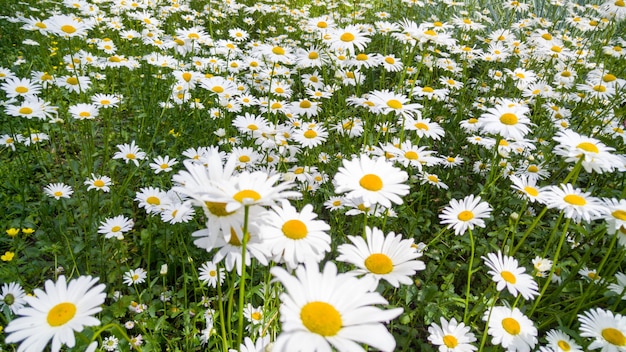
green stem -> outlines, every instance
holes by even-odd
[[[547,205],[535,219],[531,225],[526,231],[518,243],[509,254],[510,256],[514,256],[514,255],[519,249],[523,244],[525,240],[541,220],[543,216],[544,216],[548,209]],[[520,216],[522,216],[521,213]]]
[[[464,324],[468,324],[469,312],[469,308],[470,290],[472,273],[473,267],[473,263],[475,251],[475,246],[473,234],[472,229],[467,229],[469,230],[470,244],[470,252],[471,250],[469,261],[469,265],[467,275],[466,295],[465,300]]]
[[[244,206],[244,220],[242,240],[241,239],[242,247],[242,263],[240,284],[239,291],[238,316],[237,344],[236,346],[238,351],[242,343],[243,335],[243,328],[244,322],[243,313],[245,297],[246,264],[245,259],[247,241],[248,224],[249,210],[249,206]]]
[[[222,296],[223,297],[222,289],[220,281],[220,274],[219,268],[217,269],[218,275],[217,285],[216,283],[218,294],[218,305],[220,324],[220,328],[223,341],[223,348],[222,348],[224,352],[228,352],[229,345],[228,341],[226,334],[226,326],[224,322],[224,312]]]
[[[551,282],[551,279],[556,269],[558,262],[561,249],[567,235],[567,233],[571,219],[567,218],[564,225],[561,237],[558,244],[555,255],[554,254],[553,264],[551,268],[550,272],[543,286],[541,291],[534,304],[530,311],[529,310],[528,316],[532,316],[533,313],[539,304],[547,289],[547,288]]]

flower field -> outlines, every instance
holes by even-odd
[[[626,351],[626,97],[626,6],[623,0],[486,1],[420,0],[366,1],[300,0],[44,0],[5,2],[0,11],[0,224],[0,351],[462,351]]]

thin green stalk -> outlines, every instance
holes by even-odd
[[[241,239],[242,247],[242,263],[240,285],[239,289],[238,318],[237,341],[237,349],[238,351],[242,343],[243,335],[243,326],[244,320],[243,313],[245,297],[246,264],[245,257],[246,250],[248,226],[249,206],[246,205],[244,208],[244,220],[242,240]]]
[[[539,304],[547,289],[547,288],[551,282],[551,279],[556,269],[558,262],[561,249],[566,237],[571,219],[567,218],[564,225],[563,229],[553,260],[553,264],[551,268],[550,272],[543,286],[541,291],[534,304],[530,311],[529,310],[528,316],[532,316],[533,313]]]
[[[526,239],[534,229],[548,210],[548,209],[547,205],[535,219],[531,225],[526,231],[518,243],[509,254],[510,256],[514,256],[514,255],[524,243]]]
[[[229,340],[226,335],[226,326],[224,320],[223,298],[223,294],[220,281],[220,273],[219,268],[217,270],[218,274],[218,278],[216,286],[217,286],[218,295],[217,300],[218,298],[218,307],[220,323],[220,327],[221,335],[223,340],[223,344],[222,346],[223,352],[228,352],[229,346]]]
[[[469,302],[471,291],[470,293],[471,284],[471,280],[473,267],[473,263],[475,252],[475,244],[472,230],[470,227],[469,231],[470,243],[470,255],[467,274],[466,294],[465,301],[464,323],[467,324],[469,316]]]

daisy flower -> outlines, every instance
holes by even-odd
[[[146,156],[146,153],[144,152],[136,145],[134,140],[129,144],[123,144],[115,146],[120,150],[114,154],[113,159],[123,159],[127,164],[130,160],[137,166],[139,166],[139,160],[143,160]]]
[[[369,101],[374,104],[373,108],[375,112],[379,112],[383,114],[393,113],[397,116],[407,117],[416,115],[420,116],[421,112],[420,110],[423,106],[417,103],[409,104],[409,98],[404,95],[395,93],[388,90],[376,91],[369,92],[368,97]]]
[[[25,299],[26,295],[22,287],[19,283],[15,282],[8,283],[4,283],[0,292],[0,308],[8,307],[13,314],[17,314],[17,313],[26,303]]]
[[[488,329],[488,333],[492,338],[491,342],[495,345],[500,345],[509,351],[529,352],[534,348],[537,343],[537,330],[532,321],[528,318],[517,308],[510,308],[502,306],[493,307],[484,313],[483,320],[487,322]]]
[[[614,233],[622,229],[626,229],[626,199],[619,199],[614,198],[610,199],[604,199],[604,203],[607,209],[605,213],[604,218],[607,223],[607,231],[610,233]]]
[[[576,189],[570,184],[562,184],[558,186],[551,186],[547,187],[546,196],[546,205],[550,208],[555,208],[564,212],[565,217],[570,218],[576,222],[583,220],[589,223],[593,220],[600,218],[607,211],[605,206],[600,199],[591,196],[589,192],[584,192],[580,189]]]
[[[478,120],[480,128],[485,132],[499,135],[505,139],[522,140],[530,131],[529,125],[533,125],[526,115],[530,111],[526,106],[506,101],[501,104],[493,108],[488,109]]]
[[[255,343],[249,337],[245,337],[245,338],[239,349],[240,352],[263,352],[271,350],[271,343],[269,334],[258,338]]]
[[[352,198],[356,198],[361,197],[367,206],[375,204],[379,204],[387,208],[391,207],[391,203],[400,204],[404,203],[400,197],[409,193],[409,186],[404,183],[408,180],[408,173],[395,167],[383,157],[372,159],[365,155],[362,155],[356,159],[350,160],[343,160],[343,166],[338,171],[334,178],[335,190],[336,193],[347,193],[345,197]]]
[[[45,282],[45,290],[35,289],[32,296],[24,297],[28,306],[19,311],[19,317],[13,320],[6,326],[5,330],[8,334],[5,339],[5,343],[14,343],[21,342],[18,348],[18,352],[29,351],[36,352],[43,351],[52,339],[50,348],[52,352],[59,352],[63,344],[71,348],[75,346],[74,332],[81,332],[85,326],[98,326],[101,322],[93,316],[102,310],[101,306],[104,302],[106,297],[104,284],[94,286],[99,279],[88,276],[81,276],[67,283],[65,276],[61,275],[55,283],[50,280]]]
[[[91,102],[100,108],[108,108],[117,107],[120,102],[120,97],[116,95],[110,94],[94,94],[91,98]]]
[[[582,347],[577,344],[572,338],[560,330],[552,329],[546,333],[547,347],[551,347],[553,352],[583,352]]]
[[[136,193],[135,201],[139,202],[138,206],[145,209],[148,214],[158,214],[169,206],[170,202],[167,192],[155,187],[145,187],[140,189],[140,191]]]
[[[67,38],[78,37],[85,37],[95,22],[86,19],[82,19],[72,16],[61,14],[58,15],[54,15],[44,21],[43,21],[47,27],[48,32],[52,33],[59,36]]]
[[[393,351],[396,344],[394,338],[383,324],[397,317],[402,312],[401,308],[384,310],[375,306],[379,304],[384,305],[388,303],[379,293],[369,291],[372,282],[367,279],[359,279],[350,274],[338,273],[335,264],[328,261],[321,273],[315,263],[308,263],[304,266],[299,266],[295,271],[295,277],[282,268],[274,266],[270,271],[283,285],[286,291],[280,295],[280,317],[283,330],[276,340],[273,349],[277,351],[331,351],[332,347],[343,349],[351,345],[353,350],[362,351],[358,344],[366,344],[382,351]]]
[[[440,319],[441,326],[435,323],[431,324],[428,329],[429,334],[428,339],[433,345],[439,346],[439,352],[467,352],[476,351],[478,348],[470,343],[477,341],[476,340],[475,336],[463,322],[458,323],[454,317],[448,322],[442,316]]]
[[[331,227],[323,221],[316,220],[317,214],[313,212],[313,206],[309,204],[305,205],[300,212],[287,201],[283,200],[280,207],[276,206],[264,216],[263,224],[260,229],[262,240],[271,249],[271,253],[276,262],[285,262],[288,268],[293,269],[299,264],[309,259],[319,263],[330,249],[331,237],[327,234]]]
[[[142,268],[138,268],[136,269],[132,269],[129,271],[124,273],[123,278],[123,283],[129,285],[127,286],[131,286],[135,284],[139,284],[144,282],[147,276],[147,272]]]
[[[512,188],[516,190],[519,194],[529,201],[532,202],[538,202],[543,204],[545,201],[544,192],[545,188],[536,186],[536,179],[525,175],[520,176],[512,175],[508,177],[512,182]]]
[[[206,261],[208,262],[203,263],[199,269],[199,280],[200,280],[206,283],[211,287],[216,287],[219,281],[220,286],[222,284],[225,278],[224,268],[218,268],[216,264],[211,261]]]
[[[332,51],[344,51],[350,53],[354,53],[356,50],[363,51],[371,39],[367,35],[367,33],[362,31],[360,27],[356,25],[349,25],[344,28],[340,28],[334,29],[329,32],[330,38],[329,43],[329,49]]]
[[[538,285],[533,279],[531,275],[524,273],[526,269],[518,266],[518,262],[515,258],[505,255],[498,251],[497,254],[493,253],[487,254],[487,257],[482,257],[486,265],[491,269],[487,272],[492,275],[492,279],[497,285],[496,287],[498,291],[502,291],[506,287],[511,294],[517,297],[519,292],[524,299],[528,300],[533,298],[538,295]]]
[[[47,195],[56,199],[65,198],[69,198],[73,194],[73,190],[71,186],[66,185],[63,183],[51,183],[44,187],[44,193]]]
[[[9,99],[19,97],[25,98],[30,97],[36,97],[40,93],[42,88],[40,84],[28,78],[11,77],[4,80],[0,87],[6,94],[6,97]]]
[[[595,138],[584,136],[570,130],[564,130],[557,132],[554,140],[558,143],[555,149],[555,154],[565,157],[566,162],[576,163],[582,158],[582,167],[589,173],[593,172],[602,173],[606,171],[611,172],[619,167],[621,163],[620,159],[612,153],[615,149],[607,146]]]
[[[153,159],[153,163],[150,163],[149,166],[154,170],[155,174],[159,174],[161,172],[168,172],[172,171],[172,166],[173,166],[179,163],[178,162],[175,158],[170,159],[170,157],[166,155],[165,157],[161,156],[157,156],[157,157]]]
[[[394,232],[390,232],[385,236],[383,232],[377,228],[366,227],[365,239],[360,236],[347,236],[353,244],[343,244],[338,247],[339,255],[336,260],[353,264],[358,267],[353,272],[359,275],[363,274],[374,279],[373,289],[377,286],[380,279],[384,279],[394,287],[398,287],[402,284],[409,285],[414,284],[411,278],[417,271],[426,269],[424,263],[415,259],[423,255],[415,247],[413,239],[403,239],[401,235],[396,236]]]
[[[311,148],[318,146],[322,144],[327,140],[328,136],[328,132],[325,127],[318,124],[311,124],[310,126],[296,130],[293,135],[293,139],[304,147]]]
[[[616,283],[613,283],[609,284],[608,289],[618,295],[622,300],[626,300],[626,274],[625,274],[621,272],[617,272],[615,275]]]
[[[69,112],[75,120],[91,120],[96,118],[99,114],[98,107],[94,104],[78,103],[80,104],[73,105],[69,107]]]
[[[481,201],[481,196],[470,195],[461,200],[452,199],[447,207],[445,207],[439,216],[442,224],[448,224],[447,229],[454,228],[455,232],[455,235],[463,235],[468,229],[472,229],[476,226],[485,228],[485,224],[483,218],[489,217],[492,209],[488,203]]]
[[[244,307],[244,316],[251,324],[256,325],[261,324],[263,321],[263,306],[257,307],[252,306],[252,304],[248,303],[246,307]]]
[[[91,178],[87,178],[84,183],[84,185],[88,186],[87,190],[100,190],[104,192],[110,192],[110,186],[113,184],[110,178],[106,176],[102,176],[96,175],[92,173]]]
[[[119,215],[112,218],[108,218],[101,222],[101,225],[98,229],[98,233],[105,235],[105,238],[115,238],[121,241],[124,237],[124,234],[132,229],[134,225],[134,221],[128,218],[123,215]]]
[[[623,351],[626,347],[626,318],[620,314],[615,314],[611,311],[600,308],[596,308],[577,315],[581,324],[580,329],[580,336],[594,339],[591,344],[587,347],[589,350],[600,349],[604,352],[612,352]]]

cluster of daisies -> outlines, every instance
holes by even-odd
[[[195,140],[181,152],[136,143],[147,138],[134,135],[101,157],[118,162],[114,167],[145,171],[154,185],[130,183],[127,172],[104,175],[88,164],[79,185],[53,181],[42,187],[45,195],[60,201],[101,193],[115,194],[117,186],[132,184],[135,204],[147,214],[113,214],[98,220],[97,232],[108,241],[126,241],[137,225],[157,216],[168,225],[204,222],[204,227],[190,231],[194,243],[211,259],[198,267],[200,281],[216,289],[228,275],[243,275],[252,262],[266,267],[282,286],[280,313],[281,330],[273,341],[258,327],[239,349],[257,351],[271,344],[276,351],[317,350],[360,350],[362,343],[387,352],[397,345],[385,324],[402,314],[381,294],[387,286],[413,285],[416,273],[427,268],[421,258],[427,247],[410,236],[363,225],[361,234],[349,235],[339,244],[330,225],[320,214],[323,207],[346,219],[376,218],[394,227],[408,197],[421,192],[449,198],[432,210],[441,225],[460,236],[488,226],[491,218],[503,210],[485,200],[495,183],[524,200],[526,214],[557,214],[578,225],[602,225],[621,247],[626,246],[626,201],[624,195],[595,187],[589,179],[616,178],[626,170],[624,118],[618,113],[626,83],[615,66],[626,56],[625,39],[606,35],[626,18],[623,0],[584,5],[569,1],[552,1],[549,6],[559,15],[559,23],[533,14],[530,3],[505,1],[500,12],[465,7],[464,3],[441,1],[432,6],[415,0],[397,2],[403,13],[424,13],[399,19],[367,2],[352,5],[343,17],[334,4],[319,0],[295,10],[282,3],[212,2],[198,9],[189,1],[63,0],[66,12],[42,16],[21,14],[3,19],[20,24],[31,38],[22,43],[31,47],[54,41],[48,49],[61,66],[24,70],[20,60],[12,69],[0,67],[2,106],[11,128],[0,132],[0,144],[7,152],[50,139],[31,126],[98,126],[119,119],[117,111],[138,109],[138,93],[114,82],[121,76],[154,80],[155,116],[177,120],[179,115],[209,121],[208,147]],[[545,332],[545,345],[539,346],[539,331],[530,316],[542,295],[536,277],[558,284],[562,280],[555,253],[547,252],[532,261],[534,276],[529,273],[505,247],[481,257],[497,292],[505,291],[516,299],[512,306],[505,293],[480,315],[492,344],[514,351],[582,351],[581,343],[558,329]],[[19,350],[40,351],[52,340],[52,350],[75,346],[74,333],[100,322],[93,316],[102,309],[104,286],[83,275],[68,284],[63,275],[30,298],[16,281],[3,286],[0,303],[17,316],[6,328],[6,343],[21,342]],[[465,317],[443,317],[428,328],[428,341],[443,351],[472,351],[483,347],[469,323],[473,256],[467,276]],[[626,318],[601,307],[578,314],[580,337],[589,338],[587,349],[620,350],[626,346]],[[611,281],[599,281],[596,270],[586,267],[580,274],[594,282],[603,284],[620,299],[625,296],[626,276],[618,272]],[[141,267],[124,272],[123,283],[129,286],[144,284],[148,273]],[[268,323],[261,308],[248,305],[244,311],[250,325]],[[201,340],[206,343],[214,331],[212,314],[207,314]],[[102,342],[107,352],[120,349],[113,335]],[[455,198],[461,190],[476,189],[483,184],[485,192]],[[135,302],[130,309],[136,314],[146,310],[145,304]],[[138,347],[143,341],[139,334],[129,343]],[[452,10],[443,18],[438,7]],[[227,20],[241,18],[236,28]],[[325,7],[331,13],[313,16]]]

